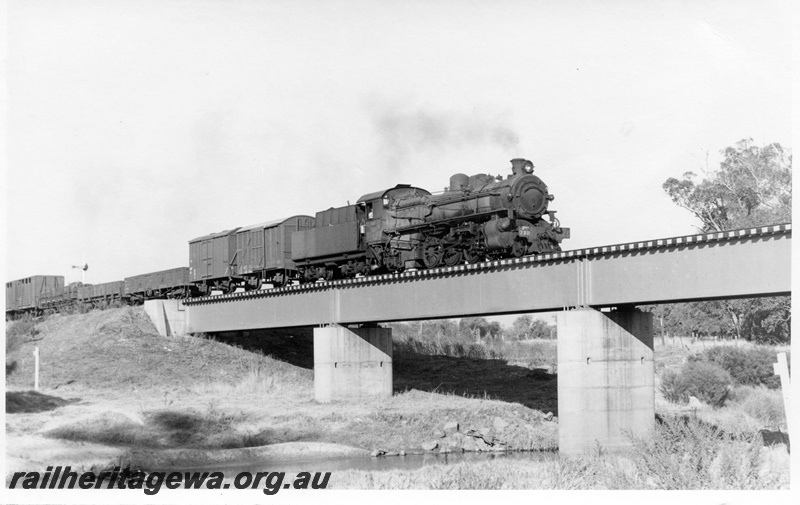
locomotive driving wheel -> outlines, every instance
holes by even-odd
[[[427,237],[423,244],[423,261],[427,269],[428,268],[436,268],[441,262],[444,255],[444,250],[440,240],[435,237]]]
[[[473,231],[472,239],[466,244],[463,250],[463,257],[466,262],[470,264],[473,264],[485,259],[485,250],[483,246],[484,240],[483,232],[479,228]]]
[[[458,264],[462,261],[462,251],[454,246],[446,249],[443,256],[444,263],[448,266],[454,266]]]

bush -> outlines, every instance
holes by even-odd
[[[696,360],[685,363],[679,372],[670,369],[664,370],[661,374],[661,380],[660,389],[668,401],[675,403],[686,403],[690,395],[712,406],[719,407],[723,405],[728,396],[733,382],[731,376],[720,366],[709,362]]]
[[[668,401],[674,403],[684,403],[688,402],[687,384],[682,379],[680,373],[672,369],[664,369],[660,375],[660,390]]]
[[[633,440],[633,447],[630,453],[636,469],[635,474],[645,478],[645,488],[656,489],[756,489],[769,487],[771,483],[759,476],[760,461],[759,445],[753,436],[733,437],[722,433],[716,428],[699,420],[684,418],[667,418],[657,425],[652,437]]]
[[[738,385],[757,386],[763,385],[772,389],[780,388],[780,378],[774,374],[773,364],[777,361],[775,349],[762,347],[746,348],[727,346],[720,346],[707,349],[698,355],[699,359],[717,364],[726,370]]]
[[[733,384],[733,380],[731,376],[725,369],[714,363],[702,361],[689,361],[681,368],[681,380],[685,381],[687,393],[710,405],[717,407],[722,406],[727,398]]]
[[[15,321],[6,323],[6,376],[12,374],[18,367],[17,362],[9,357],[12,354],[17,352],[24,343],[36,337],[39,332],[36,328],[36,321],[31,315],[26,315]]]

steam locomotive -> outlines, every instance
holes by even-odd
[[[471,176],[459,173],[451,177],[449,186],[443,193],[434,195],[423,189],[405,184],[362,196],[354,205],[317,212],[314,228],[292,234],[292,258],[304,282],[399,271],[410,268],[431,268],[539,253],[560,250],[560,242],[569,236],[569,230],[561,227],[553,211],[548,211],[548,205],[553,199],[543,181],[533,174],[534,164],[526,159],[512,159],[512,173],[505,178],[482,174]]]
[[[532,161],[518,158],[511,160],[511,174],[506,176],[454,174],[444,192],[433,194],[425,189],[403,184],[362,196],[352,205],[317,212],[315,217],[300,215],[211,234],[190,240],[189,266],[137,276],[99,285],[65,286],[62,276],[36,276],[6,283],[6,315],[57,309],[70,304],[137,303],[149,298],[168,297],[185,298],[244,290],[261,289],[266,283],[276,288],[292,282],[304,283],[413,269],[432,268],[558,251],[562,240],[569,237],[569,228],[563,228],[548,206],[553,198],[544,182],[535,174]]]

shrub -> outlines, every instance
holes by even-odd
[[[8,376],[16,370],[18,366],[17,362],[9,357],[12,354],[17,352],[25,342],[35,338],[39,332],[36,328],[36,321],[31,315],[26,315],[15,321],[6,323],[6,376]]]
[[[732,385],[732,380],[729,374],[722,368],[716,364],[704,361],[691,360],[684,364],[679,371],[668,369],[663,370],[660,375],[660,389],[667,400],[673,403],[687,403],[690,395],[708,404],[717,407],[722,406],[727,398]]]
[[[660,375],[660,390],[668,401],[674,403],[686,403],[688,400],[687,384],[682,379],[680,373],[672,369],[664,369]]]
[[[427,340],[418,340],[412,337],[404,340],[398,340],[393,342],[393,355],[397,358],[401,359],[407,357],[412,359],[415,354],[430,355],[439,355],[463,358],[484,359],[501,359],[502,357],[496,352],[483,346],[475,344],[468,344],[446,340],[442,342]]]
[[[730,374],[738,385],[758,386],[763,385],[772,389],[780,388],[780,378],[774,374],[773,364],[777,361],[776,353],[773,349],[762,347],[744,348],[728,346],[720,346],[704,350],[697,358],[717,364],[723,368]]]
[[[667,418],[657,425],[652,437],[633,439],[633,447],[630,453],[634,461],[637,475],[646,477],[645,487],[653,489],[756,489],[769,487],[771,483],[761,479],[758,471],[760,466],[759,447],[752,436],[733,437],[722,433],[713,426],[695,419],[684,418]]]
[[[750,416],[760,421],[764,427],[768,427],[778,429],[785,425],[785,414],[782,394],[776,390],[771,390],[764,386],[755,387],[744,386],[740,386],[735,388],[732,395],[732,404],[740,409]]]
[[[722,406],[727,398],[733,383],[731,376],[725,369],[714,363],[703,361],[689,361],[681,369],[681,380],[685,382],[687,393],[710,405],[717,407]]]

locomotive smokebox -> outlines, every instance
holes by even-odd
[[[516,158],[511,160],[512,168],[513,175],[518,175],[529,174],[533,173],[534,166],[532,162],[528,160],[521,158]]]
[[[450,181],[450,191],[461,191],[466,190],[469,186],[469,176],[462,173],[458,173],[451,176]]]

